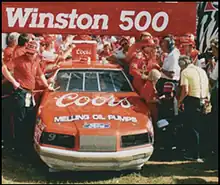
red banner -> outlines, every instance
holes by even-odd
[[[120,35],[137,35],[144,31],[147,31],[151,33],[155,36],[162,36],[167,34],[182,35],[187,32],[195,33],[196,29],[196,2],[2,2],[2,32],[12,32],[43,33],[54,33],[85,34]]]

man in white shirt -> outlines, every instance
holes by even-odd
[[[162,90],[165,82],[173,82],[177,87],[180,77],[180,67],[178,63],[178,61],[180,54],[179,50],[175,47],[175,42],[172,36],[167,36],[163,38],[161,44],[161,48],[163,52],[167,53],[169,54],[165,57],[162,68],[162,73],[161,77],[158,81],[156,87],[159,94],[159,95],[162,94]]]

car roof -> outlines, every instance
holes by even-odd
[[[91,64],[86,63],[88,62],[83,62],[70,60],[60,64],[60,69],[90,69],[88,68],[97,69],[122,69],[120,65],[116,64],[102,64],[98,62],[91,62]]]

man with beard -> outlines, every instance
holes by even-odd
[[[129,71],[131,76],[132,74],[133,78],[133,82],[132,83],[136,91],[139,93],[144,85],[147,78],[148,73],[153,69],[160,69],[160,67],[156,59],[156,46],[152,38],[147,40],[145,40],[144,44],[141,49],[141,52],[137,53],[136,57],[131,61]]]
[[[37,54],[37,43],[31,40],[27,45],[25,54],[13,60],[14,66],[13,64],[13,69],[14,73],[12,77],[8,71],[5,71],[4,75],[6,79],[12,83],[14,87],[13,100],[14,120],[15,142],[15,148],[19,151],[23,153],[27,148],[32,146],[32,141],[33,131],[34,125],[33,125],[35,117],[35,113],[33,108],[35,104],[33,96],[33,90],[35,89],[36,77],[39,76],[43,83],[45,87],[49,89],[49,90],[53,90],[48,84],[46,79],[44,75],[41,70],[39,62],[40,60]]]

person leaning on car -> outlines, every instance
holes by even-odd
[[[184,106],[183,117],[184,118],[183,122],[184,130],[186,131],[184,139],[185,144],[188,149],[184,157],[187,159],[200,159],[200,148],[199,150],[201,138],[200,137],[202,126],[203,117],[202,117],[202,107],[204,104],[204,100],[208,99],[209,95],[209,84],[208,77],[205,71],[199,67],[194,65],[190,57],[183,55],[179,57],[179,65],[181,69],[181,76],[180,85],[181,89],[180,92],[180,96],[178,100],[178,106],[179,108],[183,102]],[[196,137],[196,140],[192,139]]]
[[[28,115],[34,115],[34,110],[33,108],[35,104],[33,97],[33,91],[35,88],[35,80],[38,75],[47,89],[53,90],[48,84],[46,79],[44,75],[41,70],[39,63],[39,58],[37,54],[37,43],[34,41],[30,41],[26,47],[26,53],[23,55],[14,59],[13,60],[13,77],[6,69],[3,74],[7,80],[13,84],[14,88],[13,98],[14,118],[15,145],[15,147],[18,151],[23,152],[32,141],[32,137],[33,127],[31,120],[26,120]],[[30,118],[34,119],[34,116],[30,117]]]

